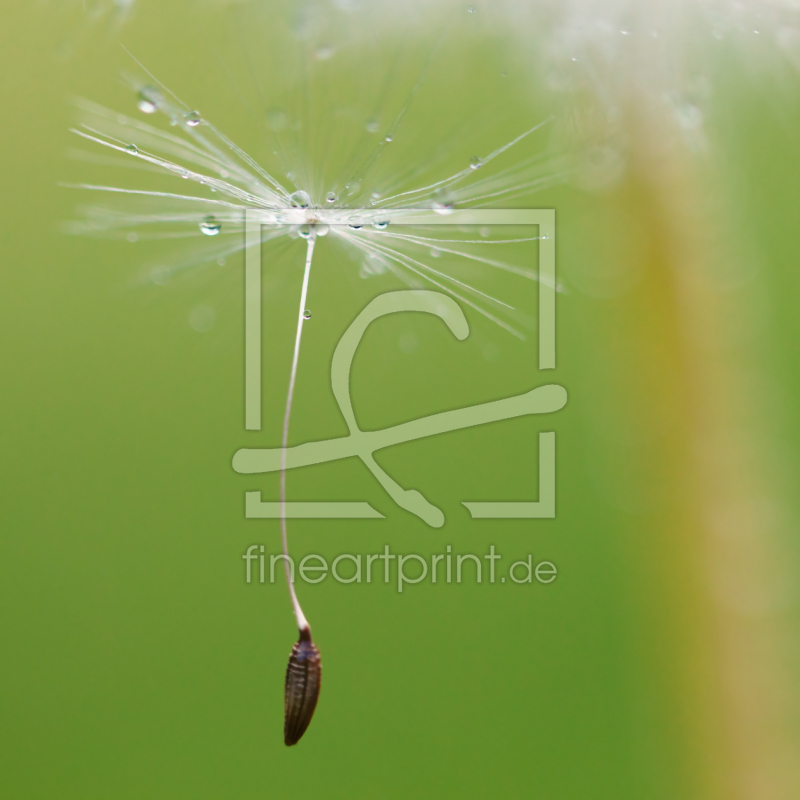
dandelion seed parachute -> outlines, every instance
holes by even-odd
[[[310,317],[306,304],[312,261],[318,237],[325,236],[364,258],[363,276],[390,275],[411,286],[421,281],[448,293],[515,336],[525,338],[521,329],[532,322],[510,304],[465,280],[441,256],[456,256],[482,269],[536,282],[536,271],[498,255],[498,246],[534,240],[535,235],[488,239],[450,225],[400,227],[396,222],[422,211],[442,211],[507,204],[564,178],[565,172],[534,144],[537,133],[547,128],[548,118],[532,119],[512,137],[476,154],[470,145],[456,171],[436,173],[439,160],[447,161],[447,150],[439,143],[433,160],[396,170],[390,154],[402,147],[411,111],[431,72],[438,45],[425,56],[420,75],[391,111],[370,109],[356,125],[364,144],[342,158],[342,178],[327,185],[313,178],[314,165],[302,157],[303,136],[291,139],[292,129],[308,130],[307,122],[269,104],[263,112],[279,167],[268,169],[236,143],[202,111],[184,103],[152,75],[129,81],[137,114],[114,112],[85,100],[76,102],[83,118],[74,131],[86,143],[104,148],[113,161],[159,183],[159,188],[81,183],[80,188],[125,201],[148,203],[141,212],[96,207],[85,210],[84,219],[69,226],[71,232],[110,236],[136,235],[138,240],[200,236],[208,257],[222,259],[244,248],[244,213],[263,222],[262,241],[286,237],[306,239],[306,255],[282,437],[285,458],[303,325]],[[308,727],[319,697],[322,664],[285,561],[287,584],[300,635],[289,660],[285,686],[285,744],[294,746]],[[285,460],[280,473],[281,530],[284,553],[288,555]],[[335,49],[325,49],[323,58],[316,48],[313,63],[328,67],[336,62]],[[173,272],[196,263],[189,257],[170,266]],[[312,36],[301,24],[299,40]],[[156,282],[164,282],[163,266]],[[431,255],[431,242],[436,243],[436,255]]]

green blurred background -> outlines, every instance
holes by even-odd
[[[283,675],[296,633],[284,585],[245,584],[242,554],[251,543],[279,551],[278,524],[244,518],[244,491],[278,497],[276,476],[237,476],[230,457],[241,446],[278,446],[305,242],[265,246],[265,425],[261,434],[245,433],[243,421],[243,257],[201,264],[161,286],[142,279],[154,265],[179,258],[188,245],[69,237],[60,229],[90,197],[58,183],[148,184],[113,167],[72,160],[75,94],[134,115],[135,96],[118,77],[137,68],[117,42],[270,169],[263,127],[264,105],[287,108],[308,79],[318,98],[298,139],[322,189],[338,176],[337,141],[325,139],[331,113],[400,105],[430,58],[430,71],[383,173],[438,155],[431,174],[446,175],[555,112],[555,131],[527,144],[520,157],[575,147],[559,123],[568,115],[528,51],[542,41],[532,27],[529,42],[459,6],[415,7],[402,27],[380,28],[376,5],[356,19],[336,10],[321,34],[339,48],[321,72],[304,75],[308,41],[296,42],[297,7],[282,3],[218,6],[180,1],[138,4],[125,26],[73,4],[26,4],[4,10],[1,61],[4,249],[0,298],[0,615],[0,795],[10,798],[399,797],[676,798],[795,797],[790,767],[796,754],[796,487],[799,442],[797,211],[800,198],[800,81],[787,63],[745,62],[723,44],[703,64],[714,89],[703,153],[659,142],[656,125],[626,111],[621,123],[629,167],[597,189],[571,180],[515,201],[515,206],[557,208],[559,273],[568,289],[558,300],[558,369],[544,379],[536,371],[537,338],[521,342],[470,311],[471,336],[458,343],[433,316],[401,315],[373,324],[354,362],[352,397],[361,426],[372,429],[557,382],[568,388],[570,404],[555,417],[514,420],[407,444],[381,453],[378,461],[404,487],[418,489],[446,512],[447,523],[436,531],[395,506],[356,459],[290,472],[290,500],[366,500],[387,516],[383,521],[290,521],[292,554],[397,553],[502,553],[500,572],[527,554],[556,563],[560,576],[550,585],[420,583],[398,594],[394,583],[298,585],[324,663],[323,691],[313,724],[297,748],[282,745]],[[294,444],[347,432],[329,388],[329,361],[340,335],[373,296],[400,286],[387,276],[362,281],[348,256],[321,239],[314,265],[291,438]],[[553,428],[558,436],[558,514],[555,520],[472,521],[460,501],[536,499],[536,433]],[[479,288],[535,308],[536,286],[485,272]],[[684,234],[683,247],[703,249],[706,275],[677,280],[671,270],[693,269],[671,245]],[[214,326],[199,332],[189,322],[198,307],[213,309]],[[754,757],[745,777],[736,774],[743,752]],[[703,214],[717,220],[708,238]]]

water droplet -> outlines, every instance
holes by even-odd
[[[307,320],[311,318],[311,314],[310,310],[306,309],[305,309],[303,313],[303,317],[306,321]]]
[[[308,208],[311,204],[311,200],[309,194],[303,190],[298,190],[291,195],[291,206],[297,208]]]
[[[202,233],[208,236],[216,236],[221,230],[222,225],[213,215],[209,215],[200,223],[199,228]]]
[[[468,13],[473,14],[477,11],[477,7],[473,5],[467,9]]]
[[[317,223],[315,226],[317,236],[326,236],[329,232],[329,225],[322,223]]]
[[[185,120],[186,124],[190,127],[196,127],[203,121],[198,111],[191,111],[185,115]]]
[[[226,260],[224,257],[220,257],[217,259],[217,263],[220,267],[224,267],[226,264]]]
[[[391,134],[387,134],[385,138],[385,140],[388,144],[389,143],[393,141],[393,135]]]
[[[153,86],[146,86],[141,89],[138,95],[138,101],[137,106],[140,111],[147,114],[151,114],[156,112],[162,100],[160,93]]]
[[[436,248],[432,248],[431,247],[430,252],[431,257],[437,258],[441,256],[441,251]]]
[[[351,217],[348,221],[349,227],[354,229],[358,229],[362,228],[364,224],[363,220],[359,217]]]
[[[327,60],[331,58],[335,53],[335,48],[331,45],[325,44],[327,45],[322,45],[316,50],[315,55],[318,60]]]
[[[371,194],[371,198],[374,200],[379,200],[382,196],[381,192],[377,191],[373,191]]]
[[[481,158],[477,156],[473,156],[470,162],[470,169],[476,170],[482,166],[483,162]]]
[[[299,227],[298,232],[301,237],[305,239],[310,238],[311,234],[311,227],[307,224]]]
[[[373,227],[378,230],[386,230],[389,225],[389,220],[377,220],[372,222]]]
[[[368,133],[377,133],[379,129],[379,121],[376,119],[371,119],[367,121],[365,128]]]
[[[336,194],[332,191],[331,191],[327,193],[326,198],[326,202],[330,204],[337,202],[337,198]]]
[[[138,148],[135,144],[128,144],[125,149],[127,153],[134,155],[138,154],[139,151]]]
[[[133,243],[137,242],[139,238],[138,236],[139,235],[134,232],[129,232],[126,236],[127,241],[131,243]]]
[[[447,189],[439,189],[433,194],[432,208],[438,213],[444,215],[452,213],[455,207],[455,200],[452,194]]]
[[[183,179],[187,179],[189,178],[189,174],[188,170],[182,168],[179,172],[180,177]]]
[[[479,233],[481,237],[486,238],[487,238],[491,235],[491,231],[489,227],[485,226],[479,229]]]

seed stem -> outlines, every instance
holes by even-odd
[[[286,467],[289,427],[300,349],[310,272],[316,237],[315,229],[312,225],[308,240],[305,267],[299,309],[294,350],[283,425],[280,477],[280,518],[283,554],[285,576],[298,627],[301,633],[310,631],[310,627],[297,598],[292,579],[288,558],[286,510]]]

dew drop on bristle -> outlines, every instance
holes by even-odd
[[[452,213],[455,207],[455,200],[452,194],[448,191],[441,189],[434,193],[432,204],[432,207],[436,213],[444,215]]]
[[[308,225],[302,225],[298,230],[299,235],[303,238],[306,239],[310,238],[311,232],[311,227]]]
[[[351,217],[348,221],[349,227],[353,229],[359,229],[363,227],[364,223],[362,219],[358,217]]]
[[[332,191],[327,193],[326,198],[326,202],[330,204],[334,203],[337,201],[337,197],[335,193]]]
[[[468,13],[473,14],[477,11],[477,8],[474,4],[467,9]]]
[[[388,144],[389,143],[393,141],[393,135],[389,134],[387,136],[386,134],[385,140]]]
[[[188,126],[192,127],[196,127],[203,121],[198,111],[192,111],[185,115],[185,121]]]
[[[308,193],[299,189],[291,195],[291,203],[292,207],[305,209],[309,207],[311,203],[311,199]]]
[[[125,149],[127,153],[134,155],[138,154],[139,151],[138,148],[135,144],[128,144]]]
[[[146,87],[139,92],[137,107],[142,113],[151,114],[156,112],[158,108],[158,97],[152,87]]]
[[[305,309],[303,313],[303,317],[306,321],[307,320],[311,318],[311,314],[310,310],[306,309]]]
[[[473,156],[470,162],[470,167],[472,170],[476,170],[482,166],[483,162],[481,158],[477,156]]]
[[[329,225],[322,223],[315,223],[315,229],[316,235],[322,237],[326,236],[329,232]]]
[[[378,220],[371,223],[373,227],[378,230],[386,230],[389,225],[389,220]]]
[[[209,215],[199,224],[200,231],[207,236],[214,236],[220,233],[222,225],[213,215]]]

